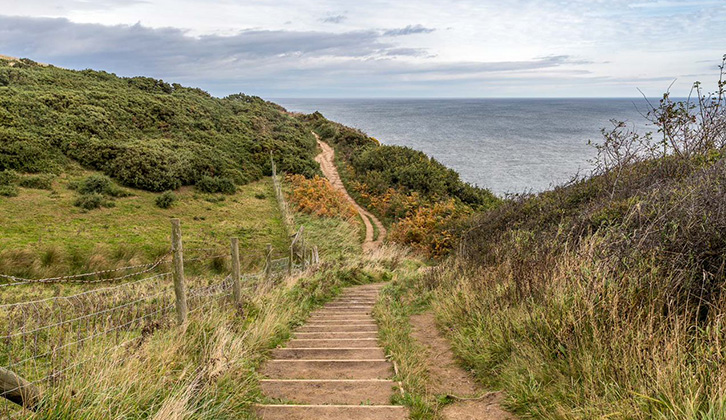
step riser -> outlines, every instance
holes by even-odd
[[[262,391],[267,397],[300,404],[337,404],[352,405],[369,404],[383,405],[390,404],[390,399],[394,389],[394,383],[390,381],[334,381],[330,382],[320,381],[262,381],[260,385]]]
[[[365,348],[361,349],[347,348],[334,348],[322,349],[308,348],[304,349],[288,348],[282,348],[280,349],[274,349],[271,353],[272,357],[279,360],[341,360],[350,359],[354,360],[369,359],[382,359],[386,356],[381,348]]]
[[[378,346],[377,339],[364,340],[346,339],[331,340],[329,339],[319,340],[297,339],[292,339],[287,344],[286,348],[362,348],[376,346]]]
[[[385,361],[286,361],[272,360],[268,362],[262,370],[262,374],[266,377],[272,379],[390,379],[393,375],[393,370],[391,364]]]
[[[339,319],[330,319],[321,318],[317,319],[309,319],[310,326],[315,325],[333,325],[337,324],[354,325],[377,325],[373,319],[374,318],[364,319],[347,319],[343,318]]]
[[[342,419],[351,420],[404,420],[408,419],[407,410],[401,406],[382,407],[370,406],[353,406],[349,407],[329,406],[299,406],[292,405],[288,406],[259,406],[255,407],[255,411],[258,416],[265,420],[338,420]]]

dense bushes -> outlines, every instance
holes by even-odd
[[[211,193],[234,194],[236,191],[236,187],[234,183],[231,179],[227,178],[223,178],[204,176],[196,183],[196,187],[199,191],[207,193]]]
[[[51,175],[44,174],[42,175],[38,175],[23,177],[18,184],[22,187],[27,188],[40,189],[51,190],[52,186],[53,176]]]
[[[112,202],[114,198],[126,197],[130,195],[128,192],[114,184],[111,179],[103,175],[93,174],[83,179],[71,182],[68,185],[69,189],[76,191],[79,195],[74,202],[74,206],[87,210],[103,207],[114,207],[116,203]]]
[[[109,73],[89,70],[75,71],[36,65],[29,61],[12,65],[0,59],[0,72],[3,82],[0,86],[0,171],[7,169],[33,173],[61,173],[73,159],[90,169],[102,171],[127,186],[160,192],[184,185],[194,185],[204,177],[226,178],[239,185],[258,179],[269,172],[270,152],[274,155],[280,170],[312,176],[319,172],[314,161],[315,141],[308,129],[278,106],[254,97],[238,94],[219,100],[200,90],[145,77],[121,78]]]

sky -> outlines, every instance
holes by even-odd
[[[657,96],[670,87],[675,96],[685,96],[696,79],[712,86],[718,75],[718,65],[726,51],[726,0],[398,0],[392,1],[366,0],[206,0],[0,0],[0,54],[27,58],[67,68],[105,70],[123,76],[143,75],[201,88],[219,97],[239,92],[270,98],[306,97],[639,97],[639,89],[649,96]]]

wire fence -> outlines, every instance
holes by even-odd
[[[0,401],[0,412],[7,418],[16,418],[26,409],[34,409],[43,396],[53,392],[61,381],[84,364],[122,347],[130,347],[159,329],[174,325],[174,320],[185,322],[187,314],[201,312],[211,305],[240,305],[240,284],[270,284],[287,275],[298,273],[319,261],[317,248],[305,244],[304,229],[300,228],[291,238],[290,248],[282,252],[273,250],[271,246],[261,252],[250,252],[240,258],[236,239],[232,239],[232,247],[191,242],[192,247],[183,250],[179,220],[175,218],[172,222],[172,249],[152,262],[86,273],[37,279],[0,275],[0,290],[17,302],[0,303],[0,396],[14,404]],[[230,274],[214,277],[198,276],[190,280],[185,279],[184,263],[217,265],[222,271],[232,267]],[[41,297],[49,293],[59,294],[63,289],[53,285],[66,283],[89,288],[67,296]],[[28,290],[42,292],[40,297],[22,299]],[[273,168],[276,192],[282,199],[282,191]],[[250,263],[243,273],[240,262],[243,258]],[[285,203],[280,201],[281,212],[288,211]]]

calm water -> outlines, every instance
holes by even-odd
[[[529,191],[538,192],[568,180],[577,173],[588,174],[592,168],[588,161],[595,156],[595,149],[587,144],[589,139],[599,143],[601,137],[600,128],[612,126],[609,120],[613,118],[630,122],[641,130],[651,129],[638,110],[646,110],[645,101],[634,99],[273,99],[289,110],[308,113],[319,111],[329,119],[360,129],[386,144],[408,146],[422,151],[459,172],[465,181],[485,187],[498,194]]]

